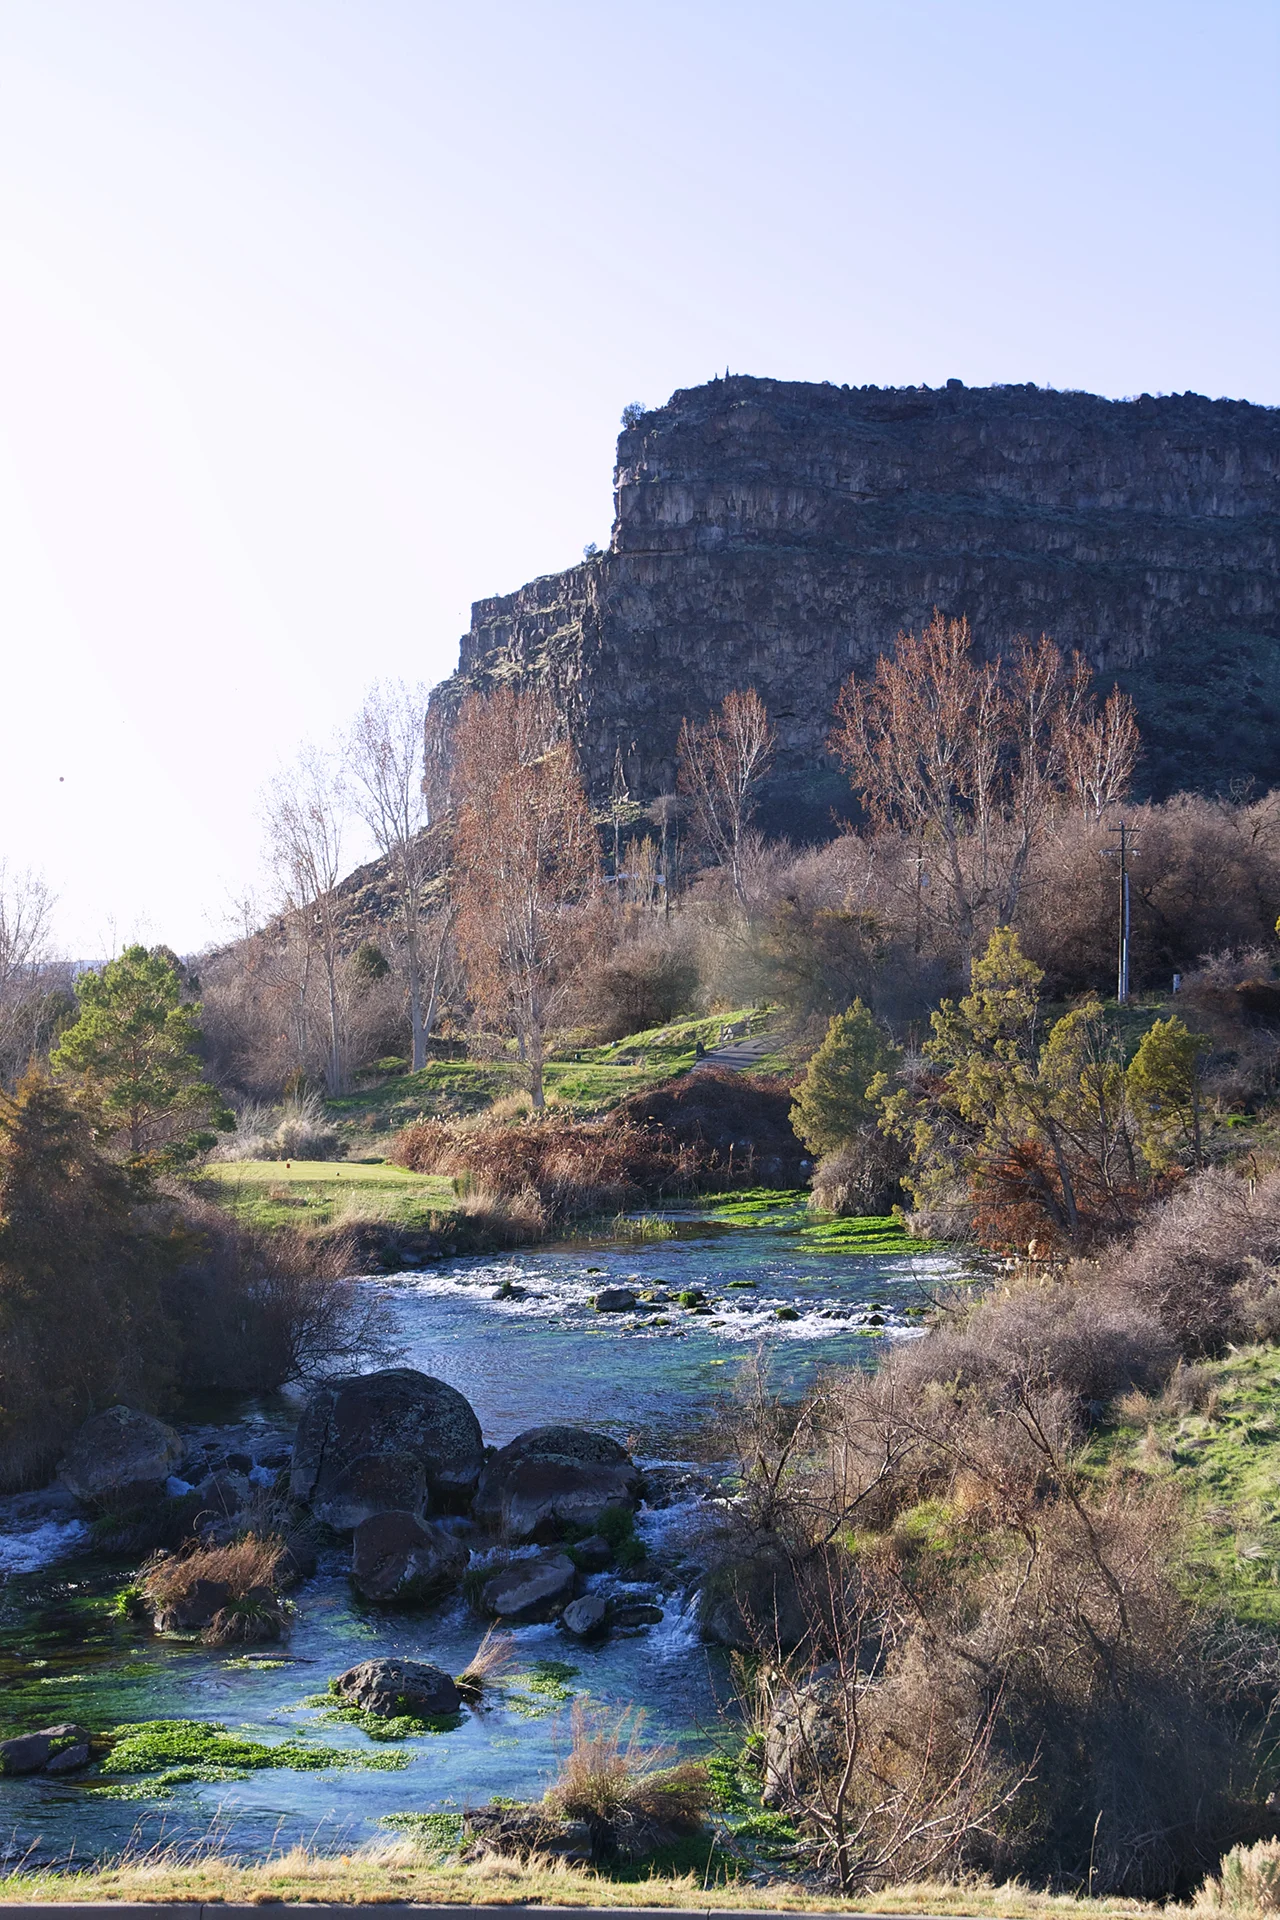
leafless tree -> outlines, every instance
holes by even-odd
[[[1131,706],[1117,691],[1099,717],[1090,692],[1091,670],[1078,654],[1067,661],[1049,638],[1019,641],[1010,660],[975,661],[967,621],[935,616],[921,634],[900,634],[894,657],[881,657],[870,680],[849,679],[838,699],[830,743],[877,823],[901,828],[913,836],[941,882],[949,923],[971,957],[983,920],[1011,924],[1036,846],[1047,821],[1073,797],[1082,808],[1109,805],[1126,790],[1137,742]]]
[[[458,940],[476,1002],[515,1035],[536,1109],[545,1106],[543,1075],[546,1038],[576,971],[585,957],[583,913],[599,881],[599,851],[574,753],[549,695],[501,688],[489,695],[471,695],[463,704],[453,736],[455,817],[454,871],[458,903]]]
[[[742,869],[743,836],[761,784],[773,759],[774,739],[765,706],[753,689],[731,692],[703,726],[683,720],[678,748],[680,791],[688,795],[698,829],[720,863],[730,869],[734,892],[741,906],[747,904]]]
[[[305,747],[291,770],[276,777],[267,788],[264,810],[273,864],[279,881],[285,914],[301,933],[305,961],[298,974],[297,1001],[299,1032],[305,1034],[307,996],[313,959],[320,960],[327,997],[328,1030],[327,1087],[331,1095],[341,1091],[345,1082],[344,1035],[340,987],[342,904],[336,890],[342,875],[342,849],[347,797],[341,772],[330,755],[314,747]]]
[[[25,1007],[39,986],[41,966],[47,959],[47,936],[53,897],[42,879],[30,871],[13,872],[0,860],[0,1071],[8,1078],[25,1063],[15,1057],[21,1045]]]
[[[429,836],[422,773],[423,720],[427,699],[425,687],[396,682],[373,685],[351,731],[347,751],[355,804],[393,875],[398,897],[398,912],[409,995],[413,1071],[426,1064],[426,1044],[437,1015],[447,945],[455,916],[453,904],[441,899],[432,915],[433,894],[440,892],[438,844]]]

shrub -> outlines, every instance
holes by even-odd
[[[702,1826],[713,1793],[706,1767],[694,1762],[671,1766],[671,1750],[644,1744],[642,1713],[595,1707],[587,1696],[577,1696],[571,1710],[571,1745],[557,1778],[545,1795],[545,1804],[561,1816],[588,1821],[593,1830],[593,1847],[599,1849],[603,1830],[614,1851],[628,1857],[639,1858]]]
[[[697,966],[689,955],[668,945],[651,943],[622,947],[587,970],[577,992],[577,1018],[602,1041],[615,1040],[664,1025],[693,1007],[699,983]]]
[[[874,1128],[864,1128],[834,1151],[824,1155],[812,1177],[811,1206],[832,1215],[858,1217],[887,1214],[900,1195],[900,1177],[905,1168],[906,1156],[899,1142]]]
[[[1156,1321],[1188,1357],[1220,1352],[1229,1341],[1271,1335],[1269,1329],[1276,1323],[1274,1270],[1280,1265],[1280,1174],[1273,1173],[1253,1184],[1231,1173],[1210,1169],[1185,1179],[1162,1205],[1141,1223],[1128,1250],[1114,1249],[1105,1257],[1110,1283]]]
[[[1197,1909],[1247,1916],[1269,1914],[1280,1910],[1280,1840],[1266,1839],[1249,1846],[1235,1846],[1223,1857],[1218,1876],[1206,1879],[1195,1904]]]
[[[394,1140],[388,1158],[415,1171],[454,1175],[466,1207],[485,1195],[484,1206],[491,1211],[499,1199],[531,1220],[540,1214],[541,1224],[578,1215],[613,1211],[638,1201],[688,1189],[697,1163],[692,1151],[675,1147],[658,1133],[614,1121],[565,1125],[549,1119],[514,1127],[486,1126],[467,1128],[426,1120],[404,1129]]]
[[[859,998],[846,1012],[833,1017],[821,1044],[810,1059],[791,1112],[792,1128],[811,1150],[820,1153],[833,1153],[875,1120],[874,1111],[866,1092],[877,1075],[893,1073],[901,1058]]]

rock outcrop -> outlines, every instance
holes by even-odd
[[[1280,780],[1280,591],[1277,573],[1280,410],[1186,394],[1117,401],[1032,387],[861,389],[737,376],[680,392],[620,434],[615,475],[616,517],[609,551],[475,606],[456,674],[433,693],[427,732],[427,784],[437,811],[447,796],[449,723],[465,693],[507,680],[548,685],[563,704],[595,800],[606,801],[620,768],[632,798],[646,803],[673,786],[680,719],[701,717],[732,688],[755,685],[779,730],[779,757],[762,824],[786,832],[829,830],[829,806],[849,804],[843,781],[824,749],[837,689],[937,608],[969,619],[979,643],[994,654],[1019,634],[1045,631],[1088,656],[1105,684],[1117,676],[1139,702],[1150,788]]]

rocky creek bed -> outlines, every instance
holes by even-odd
[[[562,1552],[558,1526],[535,1518],[542,1463],[511,1454],[502,1486],[454,1484],[419,1485],[403,1448],[374,1463],[339,1459],[343,1412],[331,1407],[294,1452],[303,1389],[266,1402],[189,1410],[170,1469],[169,1497],[220,1485],[231,1535],[236,1502],[291,1482],[331,1524],[317,1528],[314,1570],[290,1588],[283,1634],[260,1644],[204,1645],[196,1630],[157,1633],[126,1590],[141,1554],[104,1551],[91,1506],[60,1490],[0,1500],[0,1735],[64,1725],[64,1752],[83,1729],[95,1736],[90,1765],[0,1779],[0,1852],[50,1863],[211,1832],[248,1857],[295,1839],[354,1846],[397,1816],[540,1796],[567,1745],[566,1708],[575,1695],[646,1712],[648,1734],[691,1756],[726,1740],[726,1654],[703,1639],[697,1549],[709,1480],[673,1449],[724,1391],[734,1364],[764,1343],[776,1383],[798,1388],[829,1364],[872,1363],[877,1341],[914,1332],[924,1288],[955,1268],[939,1254],[835,1252],[803,1241],[792,1218],[744,1226],[673,1216],[653,1239],[441,1262],[388,1279],[408,1371],[447,1383],[473,1408],[486,1447],[501,1449],[528,1430],[569,1424],[605,1435],[574,1484],[618,1489],[636,1469],[644,1498],[604,1551],[590,1549],[546,1606],[552,1618],[509,1617],[513,1660],[496,1688],[428,1727],[381,1727],[326,1692],[331,1681],[360,1662],[386,1656],[429,1662],[451,1676],[466,1668],[503,1593]],[[392,1547],[417,1524],[449,1560],[440,1597],[396,1609],[362,1598],[352,1584],[351,1525],[388,1507],[404,1514]],[[520,1529],[531,1512],[537,1538],[502,1544],[493,1529]],[[125,1725],[150,1729],[112,1746],[100,1737]],[[568,1632],[560,1616],[570,1602],[587,1637]],[[386,1529],[369,1537],[386,1560]],[[569,1523],[579,1546],[590,1528]]]

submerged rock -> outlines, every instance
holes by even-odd
[[[635,1508],[642,1483],[641,1475],[622,1446],[604,1434],[575,1426],[551,1426],[530,1430],[500,1449],[482,1472],[474,1509],[476,1519],[515,1542],[550,1541],[559,1537],[567,1525],[596,1527],[609,1507]]]
[[[118,1405],[88,1420],[74,1436],[57,1470],[60,1484],[82,1501],[117,1505],[163,1495],[165,1484],[184,1456],[184,1443],[170,1426],[150,1415]]]
[[[414,1604],[435,1600],[458,1585],[470,1558],[469,1549],[451,1533],[421,1520],[409,1511],[393,1511],[375,1515],[359,1524],[353,1535],[352,1581],[364,1599],[383,1604]]]
[[[431,1663],[405,1659],[388,1658],[365,1661],[341,1674],[332,1684],[332,1691],[349,1704],[382,1717],[411,1715],[422,1718],[442,1718],[458,1712],[461,1702],[453,1677]]]
[[[597,1594],[588,1594],[571,1602],[563,1611],[562,1624],[566,1631],[578,1638],[588,1638],[605,1632],[608,1622],[608,1605],[603,1597]]]
[[[487,1611],[507,1621],[524,1622],[546,1619],[573,1598],[577,1570],[565,1553],[549,1552],[512,1563],[487,1583],[482,1590],[482,1604]]]
[[[466,1399],[446,1383],[412,1369],[396,1368],[326,1382],[310,1398],[298,1427],[292,1463],[291,1490],[294,1500],[309,1503],[317,1520],[345,1532],[378,1513],[393,1510],[423,1513],[428,1505],[453,1511],[466,1506],[484,1465],[480,1424]]]
[[[595,1295],[593,1303],[596,1311],[600,1313],[621,1312],[634,1310],[637,1304],[637,1296],[630,1289],[623,1287],[604,1288]]]

